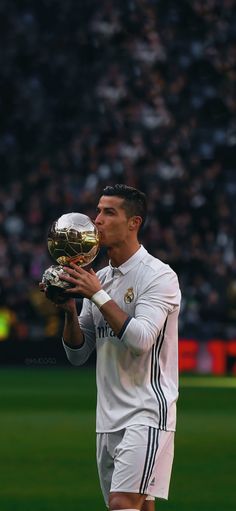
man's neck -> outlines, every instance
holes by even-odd
[[[121,247],[109,247],[108,250],[108,255],[110,260],[113,267],[118,267],[125,263],[128,259],[129,259],[139,250],[140,246],[139,241],[132,246],[126,247],[127,248]]]

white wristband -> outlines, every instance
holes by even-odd
[[[111,300],[111,298],[104,290],[100,290],[94,294],[91,298],[91,300],[99,309],[106,303]]]

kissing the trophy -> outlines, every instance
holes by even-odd
[[[45,292],[48,297],[58,304],[63,303],[68,299],[68,295],[64,291],[72,286],[69,283],[60,279],[60,274],[65,272],[63,265],[68,265],[72,262],[83,267],[89,265],[96,257],[99,251],[99,234],[96,226],[88,216],[80,213],[72,212],[61,216],[53,223],[49,230],[47,242],[49,252],[56,264],[53,265],[46,269],[42,277],[42,282],[44,285]]]

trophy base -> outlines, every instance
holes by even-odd
[[[67,282],[60,279],[60,274],[64,272],[64,268],[60,265],[53,265],[46,269],[42,277],[42,282],[45,287],[45,293],[48,299],[59,305],[64,303],[71,298],[78,299],[83,299],[82,295],[71,293],[65,293],[65,289],[66,290],[74,288]]]
[[[68,299],[73,298],[73,299],[82,301],[84,297],[83,295],[76,293],[78,294],[70,293],[65,293],[63,289],[57,286],[50,285],[45,289],[45,293],[48,299],[49,299],[53,302],[59,305],[65,303]]]
[[[45,290],[45,293],[48,299],[49,299],[55,303],[58,304],[63,304],[70,298],[63,288],[57,286],[49,285],[48,285]]]

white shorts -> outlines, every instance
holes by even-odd
[[[97,461],[99,477],[104,499],[108,506],[109,492],[129,492],[143,494],[164,499],[168,499],[169,488],[174,452],[174,432],[170,432],[162,431],[152,427],[144,425],[134,425],[113,433],[97,433]]]

